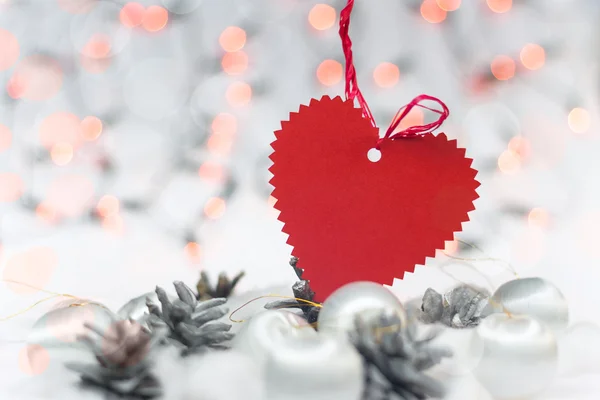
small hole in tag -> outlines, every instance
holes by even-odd
[[[371,148],[367,153],[367,157],[371,162],[375,163],[381,160],[381,153],[378,149],[374,148]]]

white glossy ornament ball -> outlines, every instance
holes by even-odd
[[[473,343],[474,347],[483,346],[483,353],[478,365],[474,368],[474,374],[478,380],[489,392],[496,399],[522,399],[538,394],[548,386],[556,375],[558,355],[557,342],[553,333],[548,327],[537,320],[526,316],[510,316],[503,314],[493,314],[483,320],[476,330]]]
[[[325,300],[319,313],[318,322],[318,326],[319,332],[330,334],[342,335],[355,330],[355,320],[358,315],[367,320],[377,317],[384,310],[392,310],[396,312],[404,325],[407,319],[405,310],[399,299],[383,285],[372,282],[353,282],[342,287],[335,291]]]
[[[569,314],[567,301],[557,287],[547,280],[536,277],[531,278],[524,278],[510,281],[499,287],[489,301],[489,304],[484,313],[508,313],[514,315],[524,315],[532,317],[541,321],[557,333],[563,332],[567,328],[569,321]]]
[[[283,337],[289,337],[296,338],[308,335],[315,336],[316,332],[303,317],[289,311],[281,310],[269,310],[254,315],[250,320],[246,321],[233,340],[231,344],[233,348],[241,352],[250,356],[260,364],[263,365],[274,348],[274,344],[280,342]]]
[[[363,360],[347,338],[339,338],[321,334],[314,330],[304,318],[289,311],[264,311],[252,317],[239,332],[232,343],[233,350],[249,356],[263,372],[265,383],[265,400],[328,400],[332,398],[341,398],[349,400],[360,400],[363,390]]]

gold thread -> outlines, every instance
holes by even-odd
[[[37,301],[24,309],[17,312],[9,315],[5,317],[0,318],[0,322],[4,322],[24,314],[32,309],[45,302],[53,299],[63,297],[72,299],[77,300],[82,300],[82,298],[77,296],[65,293],[59,293],[51,291],[36,287],[27,283],[8,279],[2,279],[1,282],[11,283],[21,285],[51,295],[47,297]],[[86,301],[75,302],[71,304],[67,307],[79,307],[92,304],[100,306],[107,309],[104,305],[98,303]]]
[[[315,307],[321,308],[323,306],[319,303],[316,303],[311,301],[291,296],[278,295],[274,294],[270,294],[266,295],[263,295],[252,299],[248,301],[233,311],[229,316],[229,321],[237,323],[242,323],[246,320],[236,320],[232,319],[232,316],[239,311],[251,303],[257,300],[264,298],[276,298],[293,299],[311,305]]]

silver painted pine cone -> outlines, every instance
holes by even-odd
[[[79,373],[84,384],[95,386],[122,396],[133,398],[153,398],[162,394],[158,380],[151,374],[153,348],[161,340],[160,332],[152,336],[148,330],[133,320],[122,320],[114,322],[106,331],[88,324],[84,325],[97,337],[86,335],[79,338],[94,354],[99,364],[66,363],[66,368]]]
[[[417,328],[414,321],[405,326],[401,326],[401,321],[397,314],[392,312],[383,312],[375,323],[367,323],[359,317],[356,321],[356,330],[350,334],[350,339],[363,358],[365,366],[365,387],[364,400],[420,400],[432,397],[438,398],[444,396],[444,388],[441,383],[423,372],[439,363],[443,358],[451,356],[450,350],[430,346],[431,341],[438,335],[434,332],[422,339],[417,339]]]
[[[218,298],[205,301],[198,301],[191,289],[181,282],[177,281],[174,284],[178,297],[175,301],[171,302],[163,288],[157,287],[156,291],[161,307],[148,300],[147,304],[149,309],[148,324],[152,330],[163,328],[167,330],[167,338],[174,344],[181,348],[184,355],[205,350],[209,348],[218,349],[228,348],[222,343],[232,339],[235,335],[229,332],[231,325],[226,323],[214,322],[228,313],[228,309],[221,306],[228,301],[224,298]]]

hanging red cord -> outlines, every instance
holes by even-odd
[[[431,133],[442,125],[449,115],[449,109],[439,98],[423,94],[418,96],[405,106],[401,107],[394,117],[383,138],[379,140],[376,147],[384,140],[389,139],[416,137]],[[349,36],[349,30],[350,18],[354,4],[354,0],[348,0],[346,7],[340,12],[340,24],[339,33],[342,43],[343,52],[345,57],[345,92],[347,99],[352,100],[356,99],[363,113],[363,117],[367,118],[373,127],[378,127],[367,103],[358,86],[356,72],[353,61],[352,42]],[[440,115],[436,121],[428,124],[412,126],[399,132],[394,132],[401,122],[415,106],[427,109]],[[423,100],[433,101],[439,104],[442,110],[434,109],[420,104]]]

